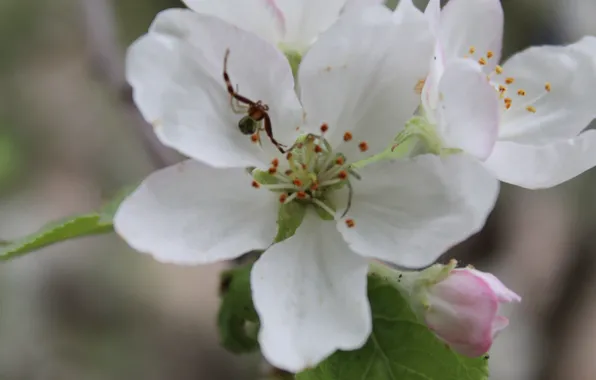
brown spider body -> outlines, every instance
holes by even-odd
[[[233,111],[238,114],[246,115],[239,120],[238,127],[243,134],[256,136],[252,141],[260,141],[259,135],[262,129],[265,131],[268,137],[281,153],[285,153],[284,146],[273,138],[272,124],[268,113],[269,109],[268,105],[259,100],[255,102],[240,94],[235,90],[227,71],[227,64],[230,51],[227,49],[225,54],[223,76],[230,98],[230,104]]]

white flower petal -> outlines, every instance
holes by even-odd
[[[506,95],[513,99],[511,108],[503,113],[499,138],[526,144],[548,143],[573,137],[583,130],[596,115],[596,98],[593,93],[596,86],[596,68],[593,58],[581,51],[581,46],[574,45],[564,46],[551,46],[533,47],[515,55],[504,64],[504,72],[502,76],[514,78],[515,82],[509,86]],[[518,96],[517,93],[520,89],[526,92],[526,96]],[[533,106],[536,112],[529,112],[526,106]],[[550,92],[545,89],[548,82],[550,88]]]
[[[445,146],[449,148],[458,148],[482,160],[486,159],[490,154],[498,135],[500,114],[500,105],[497,93],[488,81],[480,66],[471,60],[459,59],[449,63],[441,79],[439,87],[440,96],[439,113],[440,127]]]
[[[486,167],[499,179],[504,182],[531,189],[546,188],[557,185],[573,178],[596,165],[596,131],[588,130],[577,137],[566,140],[562,140],[545,145],[526,145],[515,142],[505,141],[497,142],[491,155],[485,162]]]
[[[595,65],[596,63],[596,37],[594,36],[585,36],[580,40],[576,43],[574,45],[575,48],[589,55],[595,60]]]
[[[138,251],[151,254],[158,261],[183,264],[201,264],[234,258],[253,249],[265,249],[271,244],[277,231],[276,221],[279,204],[273,193],[265,189],[256,189],[251,186],[252,179],[244,169],[217,169],[191,160],[153,173],[122,203],[115,216],[114,225],[117,232],[129,245]]]
[[[342,145],[338,150],[345,154],[349,161],[363,159],[386,148],[418,107],[421,98],[415,90],[418,81],[426,77],[432,54],[433,44],[427,21],[422,20],[395,24],[392,19],[393,14],[384,7],[371,7],[359,17],[344,17],[324,34],[306,55],[300,67],[299,78],[308,128],[318,134],[320,124],[327,123],[329,127],[326,137],[334,148]],[[364,154],[359,151],[358,144],[365,140],[370,148]],[[352,132],[353,138],[348,144],[342,144],[345,131]]]
[[[254,265],[251,275],[251,283],[254,303],[260,317],[261,325],[259,339],[263,355],[275,366],[289,371],[296,372],[315,365],[338,349],[347,350],[357,349],[366,342],[372,327],[371,314],[366,292],[367,284],[367,260],[351,252],[332,222],[323,221],[310,211],[294,236],[269,248]]]
[[[361,169],[361,181],[351,181],[354,188],[352,206],[346,217],[352,219],[355,224],[351,229],[344,221],[338,222],[338,228],[352,249],[362,255],[377,258],[406,267],[422,267],[431,264],[446,250],[480,230],[493,207],[498,194],[499,182],[474,158],[464,153],[442,157],[430,155],[419,156],[412,159],[371,164]]]
[[[385,0],[347,0],[346,4],[343,10],[344,12],[348,11],[357,10],[361,10],[363,6],[364,7],[372,6],[377,5],[381,5],[385,3]]]
[[[215,16],[233,25],[256,34],[273,44],[276,45],[283,39],[283,17],[275,4],[275,0],[182,0],[186,5],[193,10],[199,13]]]
[[[283,14],[285,19],[285,29],[286,33],[283,39],[283,43],[284,47],[294,51],[302,52],[306,51],[319,35],[321,33],[329,28],[338,18],[347,1],[343,0],[276,0],[275,2]]]
[[[473,46],[476,51],[471,57],[477,59],[486,58],[489,51],[493,53],[493,57],[487,60],[487,69],[492,70],[499,62],[501,53],[504,18],[500,0],[450,0],[441,12],[440,31],[438,37],[448,59],[461,58],[469,54],[469,50]]]
[[[238,114],[233,111],[223,78],[224,57],[226,49],[230,49],[228,72],[239,93],[254,101],[260,100],[269,105],[274,137],[287,145],[294,143],[297,126],[301,123],[302,113],[300,104],[294,91],[294,82],[288,62],[281,52],[255,35],[241,30],[214,17],[197,14],[188,10],[167,10],[158,15],[149,34],[142,38],[156,42],[139,44],[129,51],[129,76],[135,92],[139,108],[152,110],[153,122],[158,136],[163,143],[193,158],[220,167],[258,166],[269,162],[275,153],[275,149],[264,132],[260,133],[263,148],[251,142],[250,136],[242,134],[238,127],[238,121],[247,114]],[[150,84],[157,80],[154,75],[170,70],[159,81],[170,81],[169,86],[162,83],[157,86]],[[145,61],[157,54],[164,54],[159,60]],[[143,94],[154,90],[159,92],[150,97]],[[160,44],[164,45],[156,53],[153,49]],[[140,64],[135,69],[134,62]],[[166,47],[162,41],[168,42]]]
[[[400,0],[393,14],[393,18],[394,22],[399,23],[404,21],[415,20],[420,20],[425,17],[423,12],[422,12],[414,5],[412,0]]]

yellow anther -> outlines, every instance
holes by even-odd
[[[517,95],[520,96],[524,96],[526,95],[526,91],[522,89],[520,89],[517,91]]]
[[[494,53],[492,51],[488,51],[487,54],[487,58],[490,59],[494,56]]]
[[[476,48],[473,46],[472,45],[469,49],[469,54],[473,55],[476,51]]]
[[[506,78],[505,83],[509,85],[512,85],[510,84],[514,83],[515,79],[511,77],[507,77],[509,78]]]
[[[418,94],[422,94],[423,89],[425,84],[425,79],[419,79],[417,83],[414,88],[414,91]]]
[[[479,59],[478,62],[481,65],[486,65],[486,63],[487,63],[485,58],[483,57]]]
[[[499,85],[499,92],[502,94],[506,92],[507,90],[507,88],[503,85]]]
[[[537,112],[536,108],[532,106],[527,106],[526,109],[528,112],[535,113]]]
[[[549,92],[552,90],[552,87],[550,83],[548,81],[545,85],[545,89],[548,93]]]
[[[503,72],[503,68],[499,65],[498,64],[495,68],[495,72],[498,74],[502,74]]]

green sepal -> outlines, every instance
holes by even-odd
[[[286,56],[290,65],[294,78],[296,79],[298,74],[300,64],[302,59],[302,55],[299,53],[295,51],[291,50],[286,50],[285,53]]]
[[[250,272],[253,264],[249,264],[223,272],[220,279],[220,289],[221,303],[218,315],[218,326],[221,344],[228,350],[237,354],[253,352],[257,350],[259,346],[257,338],[259,327],[259,319],[253,304],[250,283]]]
[[[418,319],[406,300],[394,286],[382,277],[375,275],[369,275],[368,286],[368,295],[373,317],[373,331],[365,345],[360,349],[348,352],[338,351],[313,369],[307,370],[296,375],[296,380],[469,380],[488,380],[488,356],[476,358],[468,358],[455,353],[444,343],[438,340],[425,324]]]
[[[286,204],[281,204],[279,209],[277,223],[278,227],[278,231],[274,241],[275,243],[280,242],[294,235],[304,218],[306,213],[306,205],[296,201],[293,201]]]
[[[264,185],[277,184],[279,183],[279,180],[273,175],[266,171],[256,169],[252,171],[252,173],[253,179],[260,184]]]
[[[325,210],[315,203],[313,203],[314,208],[317,214],[322,220],[329,221],[333,221],[335,220],[335,216],[330,214]],[[321,196],[320,201],[324,203],[326,206],[335,211],[336,210],[335,206],[330,200],[326,199],[322,197]]]

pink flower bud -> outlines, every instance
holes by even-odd
[[[500,303],[521,302],[521,297],[509,289],[492,274],[468,268],[452,270],[446,278],[432,286],[428,289],[427,298],[428,303],[424,315],[425,320],[430,329],[442,340],[458,353],[471,357],[478,357],[488,352],[496,335],[508,325],[508,319],[498,314]]]

